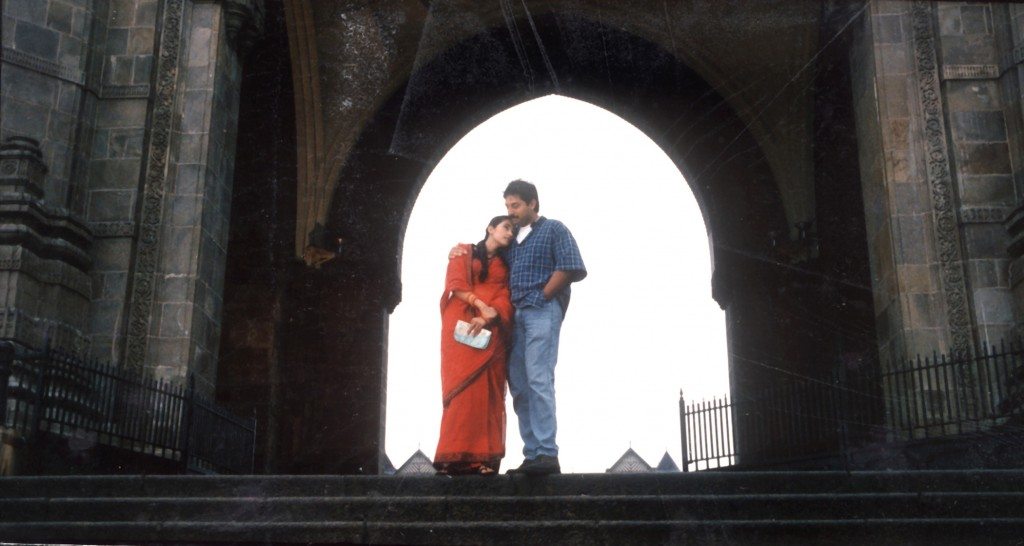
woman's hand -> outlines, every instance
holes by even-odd
[[[495,320],[498,316],[497,310],[490,306],[486,305],[482,305],[480,308],[480,317],[486,320],[487,324]]]
[[[486,324],[486,320],[482,317],[474,317],[470,322],[470,327],[468,333],[471,336],[476,336],[483,329]]]

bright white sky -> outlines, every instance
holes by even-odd
[[[728,393],[725,318],[711,296],[711,269],[707,233],[694,196],[676,166],[652,140],[625,120],[588,103],[553,95],[512,107],[483,123],[457,143],[436,167],[419,195],[405,234],[402,271],[403,299],[390,319],[386,431],[386,452],[397,467],[418,448],[433,458],[441,415],[439,356],[440,317],[438,308],[450,247],[455,243],[480,241],[490,217],[505,213],[502,192],[508,182],[519,177],[538,185],[542,215],[565,222],[579,245],[590,276],[573,286],[572,301],[563,325],[556,377],[559,456],[563,472],[605,472],[630,446],[651,465],[656,465],[666,451],[681,465],[679,391],[683,388],[689,401]],[[507,448],[501,471],[519,465],[523,459],[515,414],[508,396]]]

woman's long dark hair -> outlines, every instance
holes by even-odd
[[[485,230],[484,238],[473,247],[473,258],[480,260],[482,265],[480,273],[480,282],[487,279],[489,268],[489,261],[485,244],[488,236],[486,229]],[[501,215],[492,218],[488,225],[490,227],[496,227],[503,222],[511,218],[506,215]],[[504,249],[499,249],[496,255],[507,267],[507,263],[504,254]]]

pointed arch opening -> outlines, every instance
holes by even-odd
[[[678,389],[685,388],[689,396],[709,396],[729,391],[725,314],[711,296],[712,263],[708,232],[696,199],[674,162],[644,133],[615,114],[586,102],[553,94],[511,107],[473,129],[443,157],[422,187],[406,227],[401,259],[402,301],[391,316],[389,326],[386,451],[398,464],[419,448],[432,456],[441,416],[438,297],[443,288],[447,253],[453,242],[478,242],[490,217],[504,213],[502,192],[509,181],[520,177],[538,185],[542,215],[562,221],[574,232],[590,275],[574,287],[572,300],[563,325],[556,379],[562,469],[573,472],[603,472],[629,447],[655,462],[667,451],[677,462],[680,457]],[[509,398],[506,466],[517,466],[522,458],[515,417]]]

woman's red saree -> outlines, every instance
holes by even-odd
[[[481,261],[472,260],[472,287],[467,276],[466,260],[473,258],[470,254],[449,260],[445,290],[441,300],[442,327],[441,332],[441,370],[443,411],[439,440],[434,459],[435,468],[446,469],[455,464],[466,466],[480,462],[496,470],[505,450],[505,430],[506,426],[505,403],[507,344],[511,331],[512,309],[508,287],[508,269],[499,258],[490,259],[487,280],[479,281]],[[454,291],[469,291],[495,309],[500,319],[487,327],[493,332],[489,346],[482,351],[457,342],[452,337],[457,320],[469,321],[476,315],[474,307],[452,296]]]

